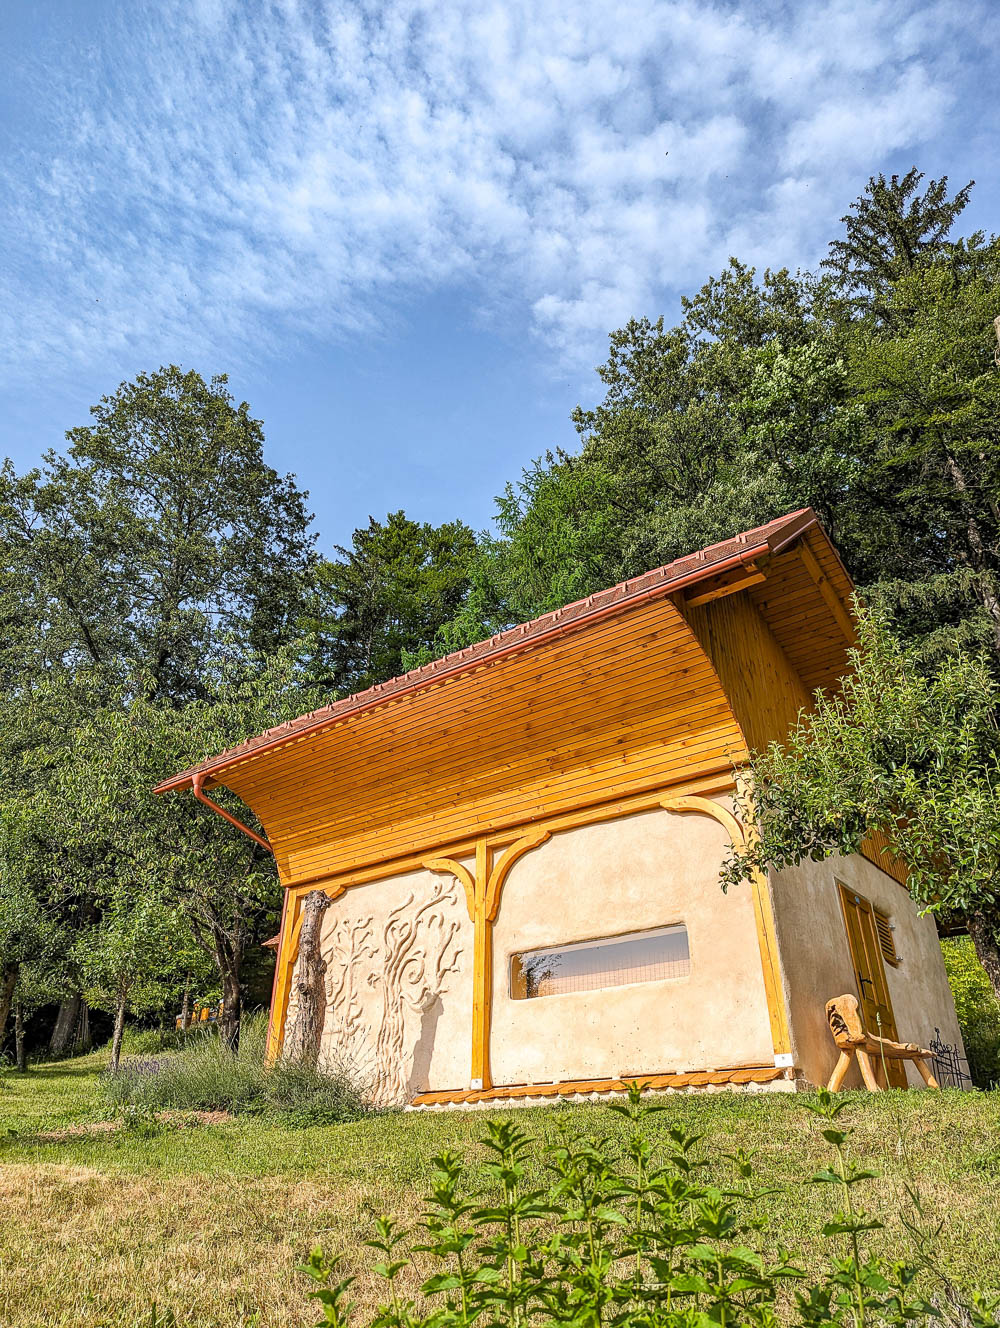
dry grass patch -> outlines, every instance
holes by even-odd
[[[0,1169],[0,1209],[6,1217],[0,1235],[0,1322],[7,1328],[38,1328],[39,1324],[85,1328],[146,1322],[151,1301],[176,1310],[180,1322],[200,1328],[232,1328],[259,1314],[259,1328],[299,1328],[315,1321],[315,1310],[305,1300],[303,1279],[294,1270],[314,1241],[356,1249],[367,1234],[371,1210],[382,1207],[386,1195],[328,1181],[179,1175],[129,1177],[77,1166],[8,1164]],[[359,1300],[374,1304],[375,1284],[359,1282]]]

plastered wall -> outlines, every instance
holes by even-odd
[[[894,926],[894,939],[901,961],[897,969],[886,963],[887,984],[900,1040],[928,1045],[938,1027],[945,1042],[962,1044],[933,917],[920,915],[903,887],[876,866],[856,854],[846,859],[839,855],[822,863],[810,862],[772,874],[771,885],[785,991],[789,1009],[795,1063],[812,1083],[826,1083],[838,1057],[825,1017],[825,1001],[845,993],[858,994],[836,881],[840,880],[886,914]],[[844,1086],[861,1087],[860,1075],[855,1064]],[[910,1085],[924,1086],[914,1066],[906,1065]]]
[[[465,1084],[469,1076],[473,934],[464,893],[454,878],[420,871],[352,888],[335,900],[324,916],[321,937],[322,954],[327,963],[326,984],[327,1006],[320,1057],[328,1065],[343,1063],[368,1086],[376,1102],[399,1105],[428,1087],[451,1087]],[[290,1005],[288,1019],[294,1019],[294,1005]]]
[[[495,1084],[542,1082],[774,1062],[750,889],[746,886],[723,894],[717,878],[727,841],[723,827],[709,816],[656,811],[562,832],[518,861],[507,879],[494,932],[492,1071]],[[510,999],[509,958],[512,952],[611,935],[682,922],[688,928],[691,965],[690,976],[595,991],[573,992],[520,1001]]]

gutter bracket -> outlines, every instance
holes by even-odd
[[[263,848],[273,855],[274,851],[268,840],[258,834],[206,795],[203,788],[205,776],[203,773],[194,775],[192,782],[192,790],[196,799],[208,807],[233,826],[241,831]]]

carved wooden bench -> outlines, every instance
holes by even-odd
[[[884,1060],[908,1060],[914,1063],[928,1087],[940,1088],[927,1063],[932,1057],[932,1052],[913,1043],[900,1043],[871,1034],[865,1028],[861,1017],[857,998],[848,993],[826,1002],[826,1013],[832,1035],[841,1054],[828,1083],[829,1091],[839,1091],[852,1059],[856,1055],[865,1085],[871,1091],[881,1091],[883,1086],[878,1079],[876,1068]]]

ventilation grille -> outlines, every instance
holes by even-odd
[[[878,910],[873,909],[874,919],[880,947],[882,955],[885,961],[894,966],[898,966],[900,959],[895,946],[893,929],[888,917]]]

